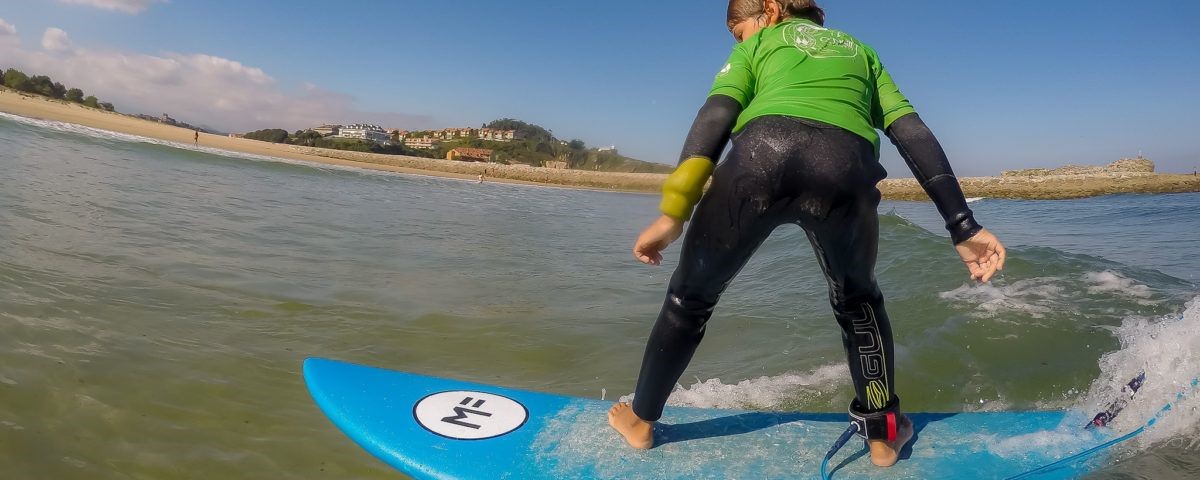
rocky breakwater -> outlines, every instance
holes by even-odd
[[[1020,170],[1002,171],[1002,177],[1017,177],[1021,178],[1032,177],[1071,176],[1075,175],[1094,176],[1112,176],[1151,175],[1155,173],[1155,164],[1150,160],[1140,156],[1132,159],[1122,159],[1105,166],[1087,166],[1069,165],[1053,169],[1040,168]]]
[[[1070,165],[1052,169],[1042,168],[1008,171],[1004,171],[1000,177],[968,177],[959,179],[967,197],[976,197],[1024,199],[1060,199],[1081,198],[1120,193],[1175,193],[1200,191],[1200,177],[1195,175],[1157,174],[1152,160],[1141,157],[1118,160],[1106,166],[1086,166]],[[880,188],[886,198],[900,200],[924,200],[928,198],[914,179],[895,179],[882,181]]]

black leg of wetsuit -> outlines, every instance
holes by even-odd
[[[660,417],[666,401],[705,333],[705,327],[721,294],[761,244],[780,223],[771,218],[767,194],[776,180],[754,170],[751,155],[732,153],[715,170],[711,187],[699,203],[683,240],[680,263],[671,279],[663,306],[651,333],[646,349],[633,405],[634,412],[642,419],[653,421]],[[739,151],[739,143],[734,143],[734,151]]]
[[[851,368],[857,394],[864,405],[870,405],[881,380],[886,404],[892,392],[891,332],[873,274],[878,233],[876,209],[880,196],[874,185],[886,174],[876,159],[873,144],[849,131],[817,122],[787,117],[769,116],[756,119],[735,136],[729,156],[716,169],[712,185],[699,204],[685,236],[679,265],[671,280],[664,304],[648,341],[632,408],[642,420],[658,421],[666,401],[704,335],[706,325],[722,293],[758,247],[779,224],[798,223],[807,230],[830,282],[830,293],[848,352],[868,352],[871,346],[880,348],[880,356],[851,355]],[[872,324],[877,335],[855,334],[859,324]]]
[[[874,274],[878,239],[877,192],[873,199],[864,197],[859,201],[850,203],[836,210],[824,221],[801,221],[829,284],[829,299],[838,323],[842,330],[842,338],[857,399],[864,409],[863,413],[871,413],[885,409],[894,397],[894,353],[891,327]]]
[[[894,351],[891,327],[874,273],[877,256],[879,232],[877,208],[881,199],[876,184],[887,175],[879,163],[872,144],[847,130],[825,126],[805,150],[811,161],[797,162],[800,169],[793,172],[793,183],[799,186],[798,197],[805,198],[808,205],[799,209],[798,222],[806,232],[829,286],[829,299],[836,319],[842,331],[842,339],[857,400],[865,409],[862,414],[885,410],[894,397]]]

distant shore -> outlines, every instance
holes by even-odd
[[[486,181],[626,192],[658,192],[666,177],[662,174],[622,173],[556,169],[488,163],[478,163],[344,151],[263,142],[201,133],[199,146],[248,154],[401,173],[473,180],[484,174]],[[1120,193],[1175,193],[1200,191],[1200,176],[1191,175],[1130,173],[1097,175],[1054,175],[1038,177],[972,177],[959,179],[967,197],[1023,199],[1070,199]],[[25,117],[76,124],[99,129],[190,145],[194,138],[194,131],[71,103],[0,89],[0,111]],[[895,179],[882,182],[879,187],[886,200],[928,200],[923,191],[914,179]]]
[[[1175,193],[1200,192],[1200,176],[1179,174],[1128,173],[1122,174],[1088,175],[1056,175],[1041,177],[967,177],[959,179],[966,197],[1042,200],[1058,200],[1084,198],[1123,193]],[[885,180],[878,186],[886,200],[929,200],[916,181],[910,178]]]
[[[480,163],[336,150],[266,142],[200,133],[199,146],[234,152],[310,162],[419,175],[475,180],[482,174],[488,182],[540,185],[610,191],[643,192],[658,191],[666,176],[660,174],[623,173],[557,169],[490,163]],[[0,111],[29,118],[70,123],[115,132],[189,145],[193,144],[195,131],[62,101],[0,88]]]

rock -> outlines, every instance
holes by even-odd
[[[1140,156],[1132,159],[1121,159],[1110,164],[1104,169],[1106,173],[1155,173],[1155,164],[1150,160]]]
[[[1051,175],[1051,170],[1043,168],[1037,168],[1033,169],[1018,170],[1006,171],[1002,171],[1002,177],[1031,177]]]
[[[1039,168],[1019,170],[1003,171],[1001,177],[1041,177],[1059,175],[1101,175],[1122,173],[1127,174],[1147,174],[1154,173],[1155,169],[1154,163],[1148,159],[1140,156],[1132,159],[1127,158],[1116,161],[1105,167],[1091,166],[1068,165],[1053,169]]]

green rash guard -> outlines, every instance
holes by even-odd
[[[846,129],[871,141],[878,156],[880,139],[876,129],[884,130],[898,118],[916,112],[894,83],[873,49],[844,32],[825,28],[805,19],[787,19],[779,24],[765,28],[737,45],[725,66],[717,76],[710,94],[730,96],[744,107],[733,130],[740,131],[750,120],[767,115],[779,115],[817,120]]]

